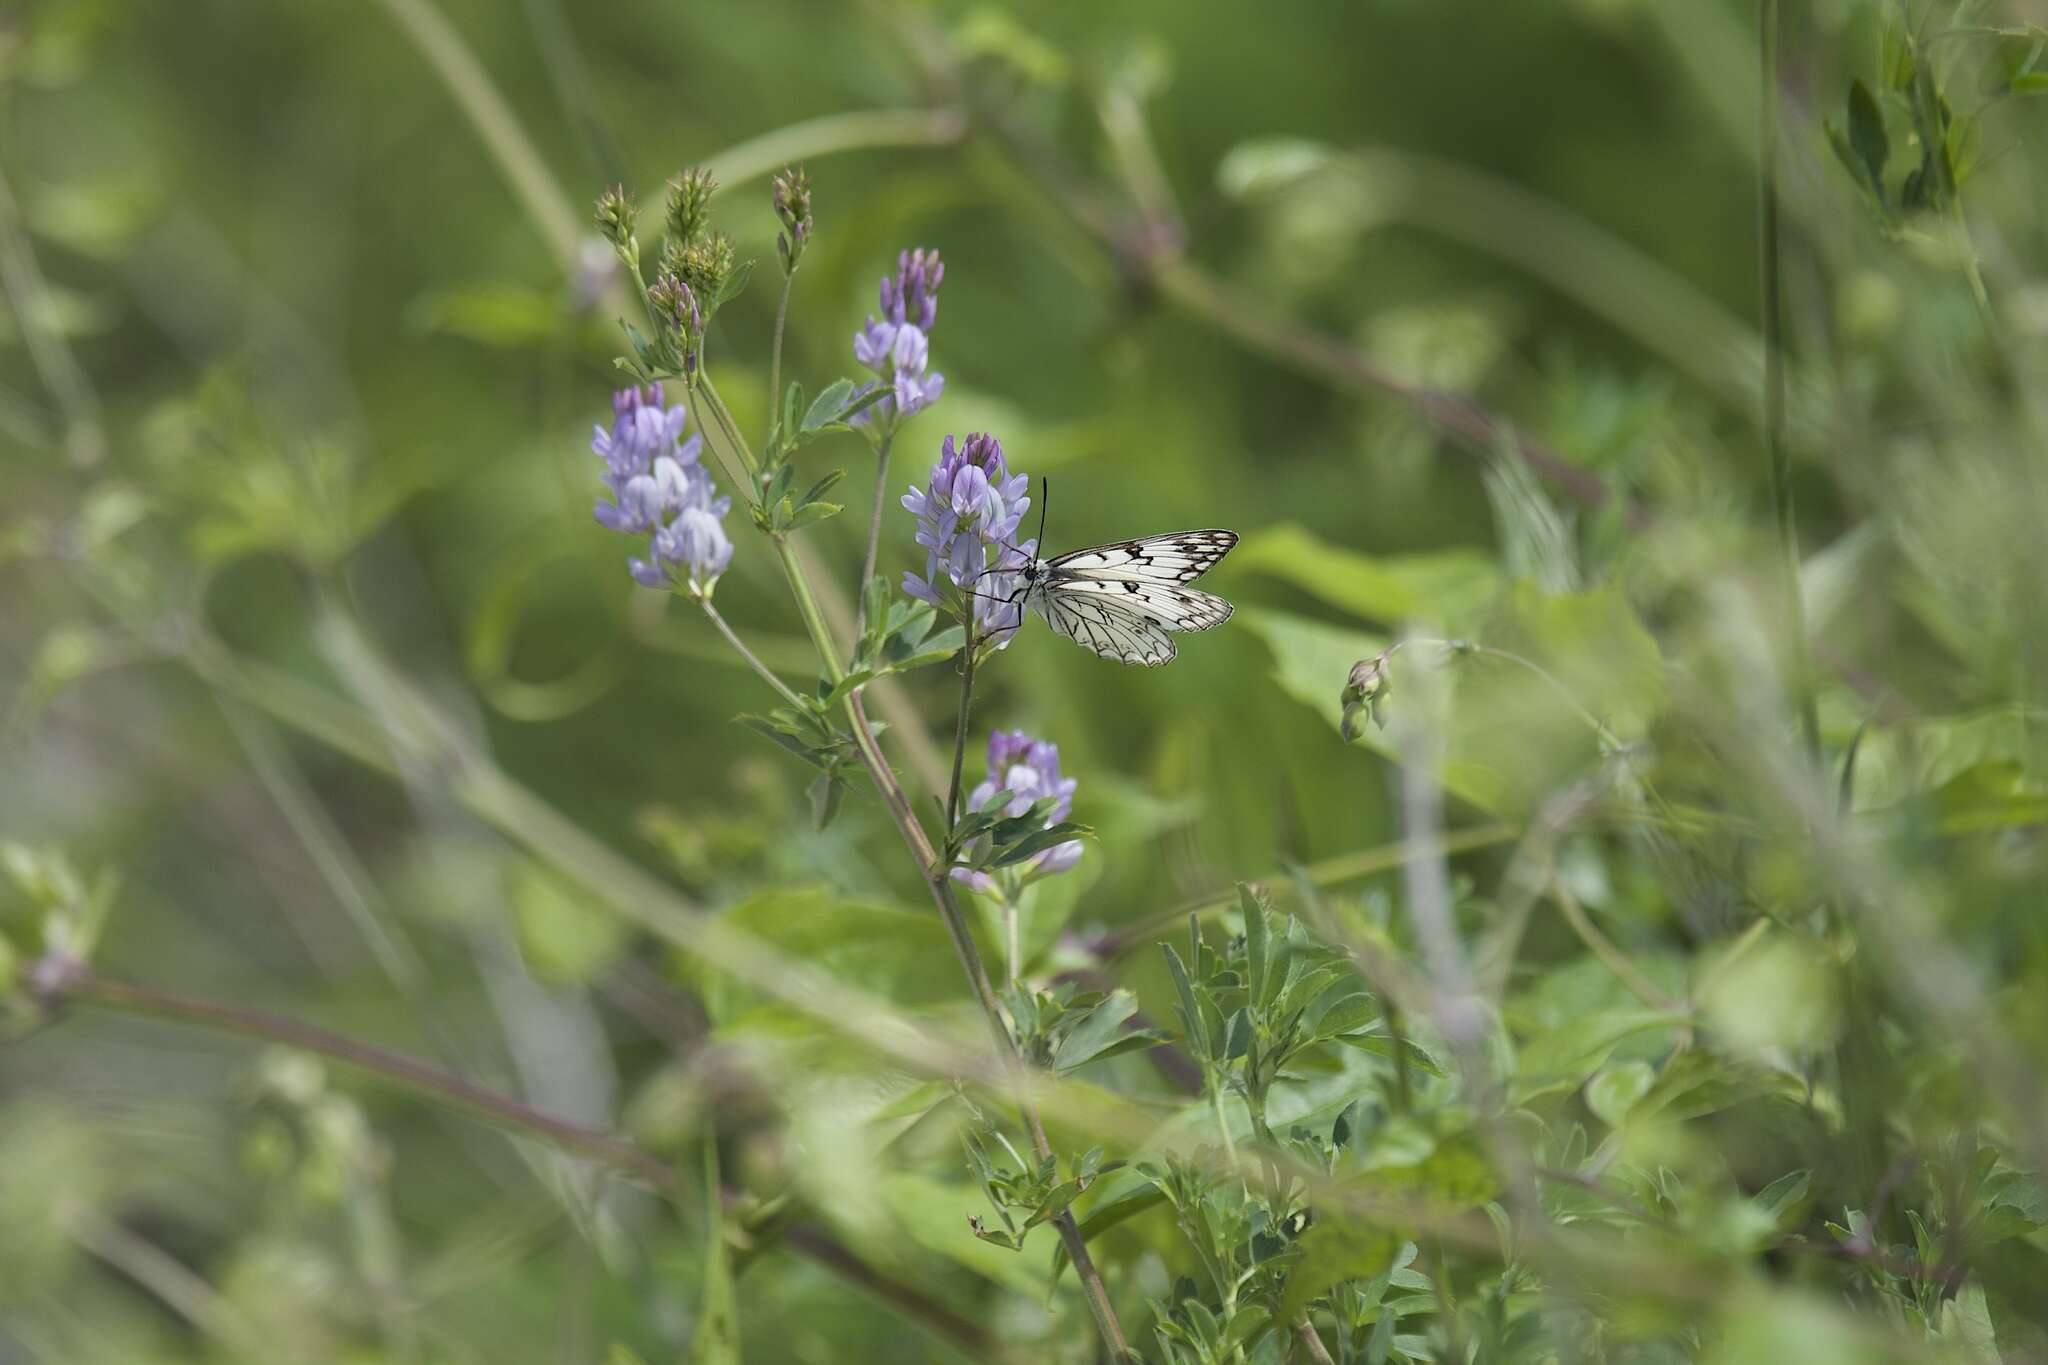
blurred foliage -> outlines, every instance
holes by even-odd
[[[1205,5],[278,3],[32,0],[0,16],[0,691],[0,1362],[570,1362],[1104,1359],[1070,1220],[1136,1353],[1153,1362],[2048,1360],[2047,636],[2048,232],[2038,166],[2048,127],[2048,28],[2023,0],[1782,0],[1779,114],[1788,526],[1773,518],[1756,216],[1759,7],[1730,0]],[[946,809],[964,632],[895,587],[924,557],[895,498],[967,430],[1000,434],[1013,469],[1051,477],[1050,549],[1221,523],[1243,535],[1211,583],[1239,610],[1164,670],[1118,668],[1033,625],[977,666],[966,753],[1010,728],[1055,740],[1074,798]],[[590,519],[603,463],[588,452],[622,365],[690,406],[737,545],[716,609],[633,585],[623,542]],[[889,428],[849,349],[884,272],[914,244],[945,253],[939,403]],[[861,699],[932,843],[1000,888],[966,901],[998,1029],[1040,1075],[1024,1120],[949,933],[861,755]],[[858,580],[882,432],[894,433],[874,584]],[[691,165],[718,176],[716,233],[697,200],[659,188]],[[764,459],[739,473],[720,407]]]

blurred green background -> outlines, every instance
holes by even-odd
[[[1518,833],[1602,759],[1582,710],[1642,751],[1685,818],[1656,836],[1586,832],[1565,854],[1606,930],[1671,990],[1752,916],[1834,894],[1750,759],[1796,752],[1798,706],[1764,684],[1780,673],[1758,309],[1755,13],[1731,0],[977,6],[405,0],[350,4],[33,0],[0,17],[0,326],[2,837],[120,875],[93,958],[102,972],[297,1016],[470,1073],[545,1110],[683,1154],[713,1124],[732,1186],[767,1196],[1034,1358],[1090,1358],[1076,1298],[1047,1313],[1042,1260],[975,1245],[960,1224],[981,1202],[945,1135],[874,1145],[847,1135],[902,1085],[846,1058],[750,1073],[746,993],[654,938],[518,830],[539,816],[464,781],[482,766],[687,898],[895,1001],[970,1029],[956,967],[882,810],[862,796],[814,831],[801,767],[731,719],[768,701],[694,610],[631,586],[624,542],[591,522],[621,295],[587,205],[616,182],[656,210],[665,178],[701,162],[721,174],[718,221],[762,267],[710,339],[719,385],[750,432],[763,426],[776,283],[766,174],[801,158],[815,181],[817,240],[794,284],[785,367],[815,390],[853,367],[849,342],[901,247],[938,247],[948,268],[931,352],[947,391],[897,442],[880,565],[892,579],[921,562],[894,494],[923,477],[944,433],[996,432],[1016,469],[1051,478],[1049,548],[1213,524],[1246,538],[1209,581],[1241,614],[1162,670],[1116,668],[1031,625],[980,682],[969,781],[992,725],[1053,738],[1098,840],[1032,912],[1044,975],[1081,962],[1088,941],[1229,885],[1380,848],[1401,836],[1387,733],[1347,747],[1333,728],[1347,669],[1410,627],[1522,651],[1558,685],[1480,659],[1457,671],[1447,819],[1489,845],[1457,861],[1461,915],[1487,934]],[[1988,328],[1952,235],[1906,212],[1907,102],[1889,95],[1891,186],[1882,202],[1829,149],[1857,79],[1882,87],[1891,4],[1787,0],[1782,141],[1792,475],[1829,785],[1856,741],[1852,809],[1910,814],[1882,831],[2023,1058],[2039,1059],[2040,385],[2043,227],[2029,33],[1945,44],[1947,95],[1978,124],[1963,199],[1991,304]],[[614,1341],[655,1360],[685,1358],[706,1299],[699,1162],[686,1154],[684,1210],[374,1085],[229,1039],[85,1009],[54,1023],[28,1012],[0,1056],[0,1360],[601,1361]],[[738,1282],[748,1360],[963,1359],[825,1264],[763,1240]],[[771,666],[802,685],[816,669],[771,557],[739,513],[719,607]],[[1878,1090],[1928,1082],[1957,1024],[1887,976],[1858,997],[1891,1024]],[[942,667],[908,679],[886,743],[927,811],[957,684]],[[804,535],[821,573],[851,591],[874,458],[846,435],[803,453],[806,470],[846,466],[849,512]],[[1585,960],[1555,916],[1535,917],[1515,977],[1537,1019],[1550,970]],[[2038,24],[2018,3],[1913,6],[1920,29]],[[1845,1361],[1868,1344],[1771,1308],[1759,1360],[1812,1337]],[[1164,1018],[1164,977],[1142,952],[1124,979]],[[1399,887],[1386,876],[1344,891],[1368,912]],[[25,871],[16,924],[53,894]],[[1160,1078],[1126,1060],[1113,1081],[1146,1094]],[[1514,432],[1566,471],[1531,472]]]

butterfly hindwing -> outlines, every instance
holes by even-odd
[[[1099,599],[1148,617],[1171,630],[1193,632],[1208,630],[1228,620],[1234,611],[1232,604],[1219,596],[1191,588],[1161,585],[1141,578],[1071,577],[1055,572],[1043,591],[1054,597],[1083,597]]]
[[[1177,654],[1177,646],[1160,623],[1113,601],[1096,595],[1044,593],[1034,594],[1034,600],[1051,628],[1107,659],[1155,667],[1171,661]]]

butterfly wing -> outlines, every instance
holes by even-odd
[[[1236,532],[1219,529],[1205,529],[1152,536],[1078,550],[1050,560],[1048,567],[1056,577],[1137,581],[1177,586],[1187,584],[1213,567],[1239,541]]]
[[[1101,594],[1043,591],[1031,594],[1032,604],[1040,610],[1051,628],[1105,658],[1125,663],[1156,667],[1169,662],[1178,654],[1176,645],[1161,623]]]
[[[1200,632],[1227,622],[1234,610],[1232,603],[1216,595],[1190,588],[1164,584],[1138,577],[1119,578],[1072,576],[1055,571],[1041,590],[1049,597],[1098,600],[1115,608],[1135,612],[1173,631]]]

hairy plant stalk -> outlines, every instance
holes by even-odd
[[[713,604],[709,597],[700,598],[701,608],[730,645],[753,670],[790,705],[801,711],[804,707],[804,701],[784,683],[748,648]]]
[[[970,723],[971,704],[979,643],[978,639],[970,638],[963,654],[961,695],[956,721],[955,738],[946,808],[949,828],[959,821],[964,760]]]
[[[780,377],[781,373],[787,310],[793,284],[793,271],[785,273],[777,304],[772,341],[768,407],[771,423],[779,419],[783,401]]]
[[[867,586],[875,576],[881,525],[887,498],[889,464],[894,435],[893,430],[878,443],[876,475],[862,569],[857,591],[860,604],[856,620],[858,629],[864,629]]]

